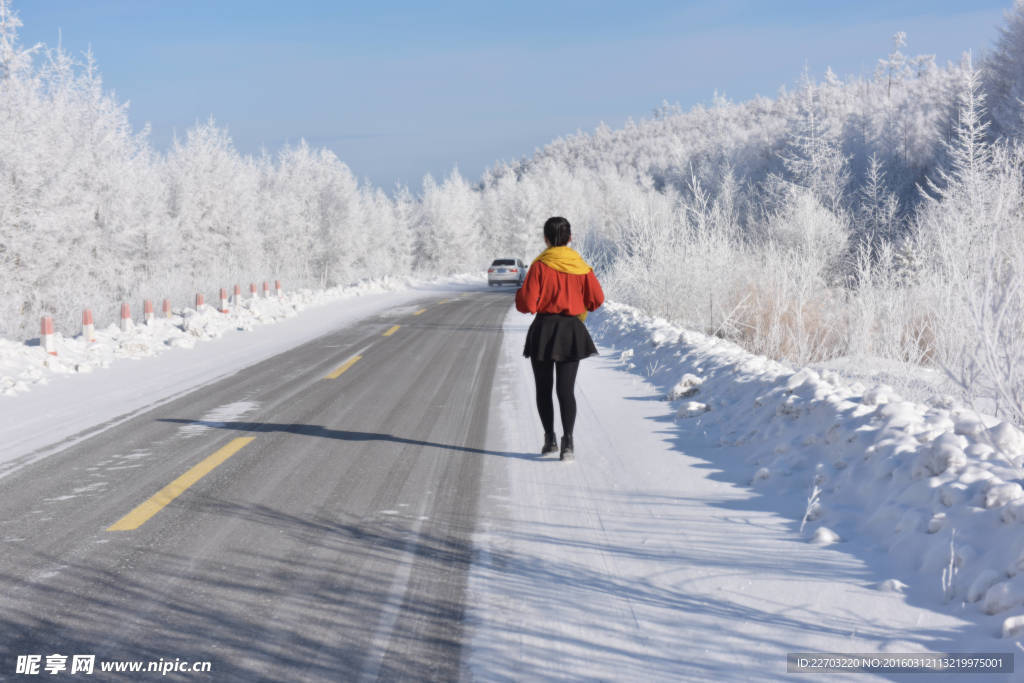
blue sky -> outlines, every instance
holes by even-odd
[[[77,55],[91,45],[107,87],[131,103],[131,117],[138,127],[151,123],[153,145],[161,150],[196,121],[212,116],[229,130],[237,148],[248,154],[305,138],[312,145],[329,147],[361,177],[389,190],[399,181],[417,191],[425,173],[444,176],[455,166],[472,181],[497,160],[516,160],[559,136],[593,128],[602,121],[619,128],[629,116],[641,119],[664,100],[687,107],[710,100],[716,89],[734,100],[776,93],[780,86],[794,84],[805,65],[819,78],[830,65],[838,75],[870,73],[891,47],[891,35],[900,30],[908,34],[907,54],[930,53],[945,63],[971,48],[976,54],[992,46],[999,22],[1012,0],[862,0],[855,2],[824,0],[724,0],[689,2],[533,2],[355,2],[319,0],[13,0],[23,23],[22,42],[56,44],[61,30],[64,48]]]

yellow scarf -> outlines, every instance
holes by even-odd
[[[567,246],[552,246],[543,251],[530,265],[540,262],[554,270],[571,274],[583,275],[590,273],[592,269],[575,250]],[[585,311],[577,316],[582,322],[586,320],[588,313]]]
[[[532,263],[540,262],[554,270],[571,274],[585,275],[589,273],[592,269],[575,250],[567,246],[552,246],[543,251]]]

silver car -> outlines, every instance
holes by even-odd
[[[519,258],[499,258],[494,260],[488,270],[488,282],[489,286],[499,286],[505,284],[511,284],[517,286],[521,286],[526,274],[527,267]]]

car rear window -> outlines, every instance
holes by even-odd
[[[515,259],[497,259],[493,261],[492,266],[511,266],[516,265]]]

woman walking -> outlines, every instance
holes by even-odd
[[[536,387],[536,402],[545,434],[542,456],[559,451],[554,428],[553,385],[558,398],[563,433],[560,451],[560,460],[573,460],[573,431],[576,414],[574,386],[580,360],[598,353],[584,323],[587,313],[599,307],[605,301],[602,289],[593,271],[568,244],[571,240],[570,224],[564,217],[551,217],[544,223],[544,233],[547,249],[534,260],[521,287],[516,294],[517,311],[536,315],[527,333],[523,355],[531,359]]]

